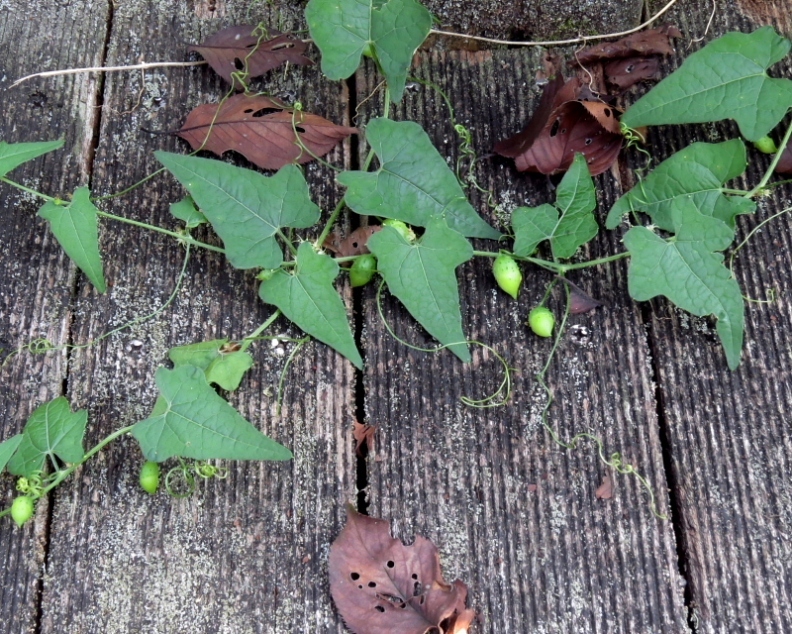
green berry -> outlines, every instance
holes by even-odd
[[[351,266],[349,275],[351,286],[356,287],[363,286],[370,282],[377,270],[377,261],[375,256],[371,254],[366,254],[357,258]]]
[[[766,135],[754,142],[756,149],[763,153],[768,154],[774,154],[779,150],[772,138]]]
[[[15,523],[20,527],[24,525],[32,516],[34,512],[34,503],[32,497],[25,495],[15,497],[11,507],[11,516]]]
[[[531,310],[528,319],[528,324],[533,332],[538,336],[547,338],[552,336],[555,323],[555,318],[552,312],[544,306],[540,306]]]
[[[387,219],[383,221],[383,225],[397,230],[407,242],[412,243],[416,240],[415,232],[406,224],[402,221],[394,219]]]
[[[160,475],[160,467],[158,463],[151,461],[146,461],[141,469],[139,478],[140,486],[148,493],[152,495],[156,493],[159,487]]]
[[[510,256],[505,254],[500,254],[495,259],[493,263],[493,274],[500,288],[516,299],[523,279],[518,263]]]

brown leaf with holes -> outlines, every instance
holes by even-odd
[[[445,582],[440,568],[438,550],[431,541],[419,536],[410,547],[391,536],[389,522],[359,514],[349,507],[347,523],[331,547],[329,557],[330,588],[333,599],[347,627],[356,634],[463,634],[476,614],[465,608],[467,586],[457,579],[452,585]]]
[[[365,254],[370,252],[367,246],[369,237],[383,228],[379,225],[370,225],[365,227],[360,227],[352,232],[345,238],[339,233],[335,231],[330,234],[324,242],[323,247],[331,251],[338,257],[348,257]]]
[[[363,424],[355,420],[353,424],[353,435],[356,443],[355,448],[356,455],[360,457],[363,455],[364,446],[369,453],[373,453],[375,449],[375,439],[377,428],[376,426],[368,424]]]
[[[646,57],[654,55],[671,55],[674,51],[669,40],[683,36],[677,27],[673,25],[664,25],[660,27],[632,34],[614,42],[607,42],[583,49],[576,54],[574,60],[570,60],[569,65],[578,64],[585,67],[596,62],[632,57]]]
[[[245,90],[245,85],[234,77],[235,73],[246,71],[249,78],[258,77],[287,62],[297,65],[310,65],[314,62],[303,55],[308,45],[298,38],[274,29],[264,29],[255,25],[241,25],[223,29],[208,38],[200,45],[190,46],[188,50],[198,52],[217,73],[238,90]]]
[[[602,484],[595,490],[595,497],[598,499],[611,499],[613,496],[613,483],[612,479],[610,475],[606,475],[603,477]]]
[[[312,155],[323,156],[343,139],[357,132],[356,128],[339,126],[317,115],[291,109],[280,103],[267,97],[238,94],[219,104],[205,104],[197,107],[189,114],[182,128],[177,134],[189,142],[194,150],[204,149],[220,155],[229,150],[234,150],[262,169],[275,170],[292,163],[305,163],[314,159]],[[294,133],[295,127],[301,143],[311,152],[300,146]]]
[[[641,81],[654,80],[660,80],[660,57],[654,56],[645,58],[633,57],[617,60],[607,63],[604,68],[605,78],[607,84],[614,87],[620,94]]]

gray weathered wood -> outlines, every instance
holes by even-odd
[[[527,281],[517,303],[496,289],[487,261],[479,259],[459,269],[467,337],[491,345],[513,369],[513,396],[506,408],[478,409],[463,406],[460,396],[479,397],[496,387],[503,372],[491,353],[473,345],[473,363],[466,367],[446,351],[435,355],[410,350],[387,334],[371,302],[366,305],[366,421],[379,427],[380,448],[369,464],[371,513],[393,519],[401,536],[424,535],[439,544],[448,580],[459,577],[470,586],[469,604],[481,612],[480,632],[683,632],[687,627],[672,524],[652,517],[646,496],[635,478],[617,476],[614,500],[596,500],[595,491],[609,470],[598,460],[596,447],[585,440],[575,452],[556,446],[540,424],[545,395],[533,378],[550,353],[551,344],[530,334],[524,323],[530,308],[540,301],[551,276],[535,268],[526,269]],[[601,439],[606,456],[618,451],[653,483],[661,511],[667,512],[665,477],[649,351],[638,308],[627,297],[623,262],[570,277],[608,307],[574,318],[547,377],[557,401],[550,411],[550,423],[565,440],[585,431]],[[538,97],[533,77],[540,64],[537,52],[500,51],[425,55],[417,62],[416,76],[434,82],[451,96],[458,120],[471,129],[476,147],[484,154],[498,140],[517,131]],[[497,158],[483,161],[477,173],[481,184],[494,191],[499,221],[518,205],[553,201],[544,176],[519,175],[507,161]],[[395,117],[417,120],[424,126],[443,155],[455,161],[457,141],[442,100],[432,90],[419,85],[413,87]],[[384,315],[399,336],[416,345],[431,345],[395,299],[384,300]],[[609,208],[620,188],[608,173],[598,178],[601,214]],[[611,235],[603,235],[582,255],[589,259],[615,253],[620,247]],[[377,84],[375,76],[359,75],[360,100]],[[484,197],[472,191],[477,210],[489,216]],[[562,295],[557,292],[550,305],[559,313]],[[494,243],[481,243],[478,248],[498,249]]]
[[[34,81],[10,89],[14,80],[57,63],[82,66],[99,64],[107,18],[105,1],[83,0],[67,4],[50,0],[33,3],[11,0],[0,7],[0,140],[11,143],[65,138],[65,148],[20,167],[8,176],[14,180],[51,195],[66,195],[85,181],[88,165],[87,147],[92,136],[97,90],[96,79],[85,75],[60,78],[45,85]],[[68,344],[74,271],[36,211],[44,201],[0,183],[0,302],[0,356],[4,357],[36,339],[45,338],[57,346]],[[0,522],[0,632],[11,634],[34,631],[37,620],[43,565],[48,543],[48,504],[40,503],[35,521],[18,530],[7,517]],[[0,442],[20,431],[30,413],[41,403],[61,395],[66,371],[67,354],[63,350],[37,356],[26,350],[8,360],[0,369]],[[13,479],[6,474],[1,479],[0,508],[7,508],[13,496]]]

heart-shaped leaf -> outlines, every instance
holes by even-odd
[[[90,191],[86,186],[75,190],[71,203],[65,205],[61,202],[49,201],[39,210],[38,215],[48,221],[51,229],[58,242],[77,267],[84,272],[98,291],[104,293],[106,288],[99,245],[97,211],[90,199]]]
[[[131,433],[138,441],[147,460],[160,462],[175,456],[200,460],[222,459],[237,460],[287,460],[292,458],[292,452],[261,433],[214,391],[207,381],[203,369],[186,365],[172,370],[161,367],[157,370],[155,378],[160,393],[150,417],[135,424]]]
[[[282,227],[307,228],[317,223],[321,210],[311,201],[305,177],[296,166],[286,166],[271,177],[219,161],[156,151],[156,157],[190,193],[225,244],[226,255],[234,267],[244,269],[257,267],[276,268],[282,263],[282,252],[275,236]]]
[[[378,260],[378,270],[387,283],[389,291],[401,301],[410,313],[428,332],[465,362],[470,362],[471,358],[463,331],[459,300],[458,285],[455,272],[456,267],[473,257],[472,245],[462,235],[450,228],[441,220],[435,220],[427,228],[421,239],[414,244],[408,243],[397,230],[387,227],[370,237],[368,247]]]
[[[345,197],[346,204],[359,214],[398,219],[412,225],[425,227],[438,218],[443,218],[451,228],[465,236],[498,239],[501,234],[484,222],[468,201],[456,177],[422,128],[414,122],[398,122],[382,118],[371,120],[366,130],[366,138],[380,160],[380,168],[375,172],[347,171],[338,176],[338,181],[348,188]]]
[[[0,140],[0,178],[20,165],[37,157],[60,148],[64,145],[64,140],[58,140],[50,142],[36,142],[9,144]]]
[[[217,73],[238,90],[246,89],[245,82],[237,80],[237,74],[242,73],[249,78],[259,77],[270,70],[287,62],[296,65],[312,65],[313,61],[303,55],[308,45],[297,37],[258,25],[240,25],[223,29],[206,39],[202,44],[189,47],[189,50],[199,52],[213,69]]]
[[[322,53],[322,71],[330,79],[337,80],[349,78],[358,69],[362,54],[371,55],[376,59],[388,83],[394,103],[400,102],[413,56],[428,35],[431,28],[432,18],[428,10],[416,0],[311,0],[306,7],[305,16],[309,26],[311,36]]]
[[[188,141],[193,149],[210,151],[220,156],[229,149],[237,152],[262,169],[275,170],[292,163],[305,163],[313,160],[315,156],[324,156],[343,139],[358,131],[354,128],[339,126],[317,115],[292,109],[265,96],[238,94],[218,104],[204,104],[191,111],[177,135]]]
[[[792,44],[768,26],[749,34],[733,32],[720,37],[687,58],[680,68],[661,82],[625,112],[621,120],[624,124],[632,128],[655,125],[695,123],[734,119],[746,139],[754,141],[769,133],[781,120],[792,104],[792,80],[770,78],[765,71],[788,54]]]
[[[64,397],[59,397],[38,407],[31,415],[22,432],[22,438],[16,451],[7,463],[9,472],[18,476],[31,477],[34,473],[43,469],[47,456],[54,463],[56,457],[65,463],[77,463],[85,456],[82,443],[88,418],[87,411],[71,412],[68,400]]]
[[[304,241],[298,249],[294,273],[281,269],[275,272],[272,277],[261,284],[259,294],[264,302],[277,306],[287,318],[308,334],[332,347],[351,361],[357,368],[362,368],[363,362],[355,344],[343,301],[332,284],[339,272],[339,266],[327,255],[316,253],[310,243]]]

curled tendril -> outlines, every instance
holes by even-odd
[[[186,498],[193,494],[196,487],[194,471],[188,463],[180,458],[179,464],[168,471],[165,480],[165,487],[169,495],[175,498]]]
[[[194,468],[195,472],[198,476],[207,480],[213,478],[224,479],[228,477],[229,472],[227,468],[217,466],[205,461],[199,461],[194,463]]]
[[[16,487],[19,492],[23,494],[28,495],[34,499],[38,499],[43,495],[43,491],[46,485],[43,476],[43,472],[39,471],[35,471],[30,477],[21,477],[18,479]]]

